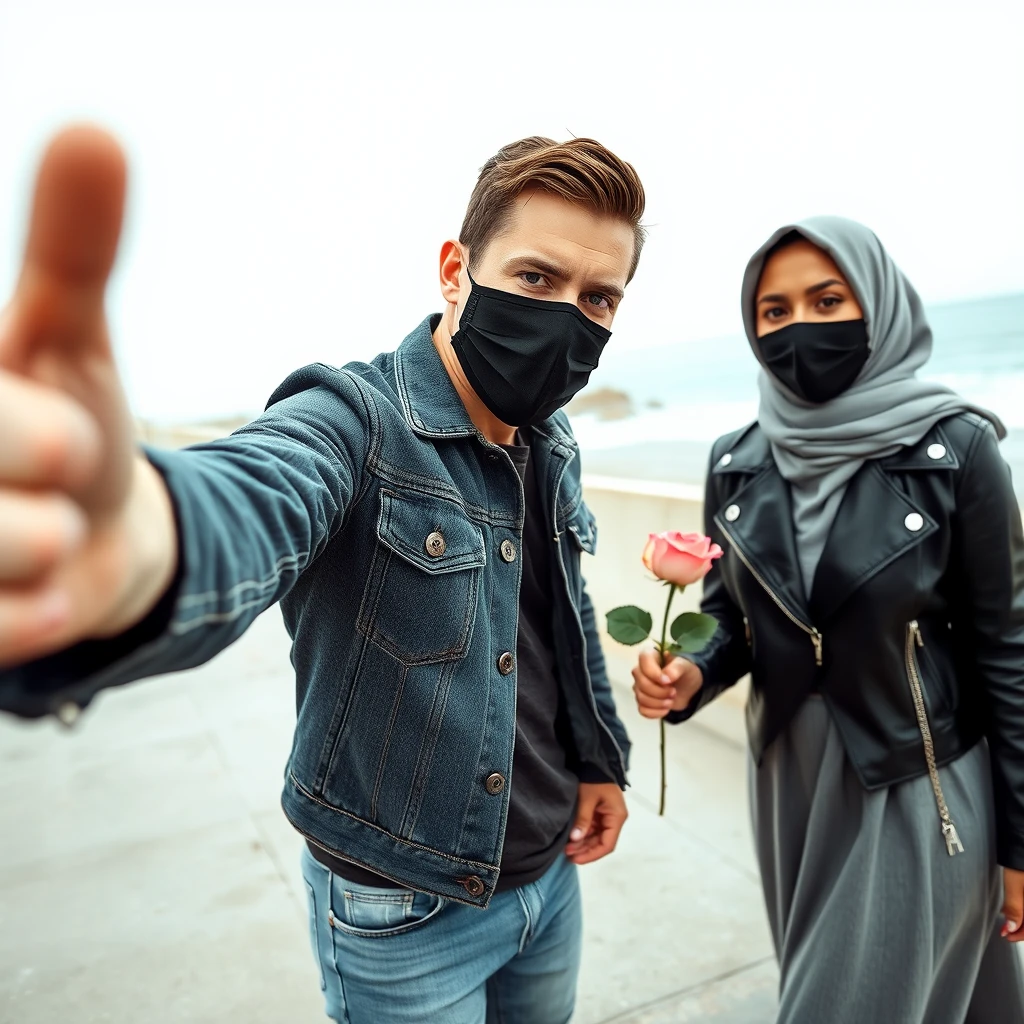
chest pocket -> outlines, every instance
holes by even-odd
[[[486,561],[483,531],[467,519],[457,503],[428,495],[381,490],[376,548],[357,623],[364,634],[405,664],[412,665],[457,660],[465,655],[471,638],[482,571]]]

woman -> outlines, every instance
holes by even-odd
[[[780,1022],[787,1024],[1007,1024],[1024,1021],[1024,984],[1012,940],[1024,938],[1024,556],[1020,514],[997,440],[1006,433],[996,417],[916,375],[931,353],[931,335],[919,298],[870,230],[840,218],[817,218],[781,229],[751,258],[741,299],[748,340],[762,367],[759,421],[715,444],[706,495],[707,531],[727,552],[705,584],[704,610],[719,620],[719,632],[704,653],[661,668],[656,654],[644,653],[634,674],[637,701],[644,716],[682,722],[749,672],[753,678],[747,720],[752,755],[750,787],[755,837],[770,923],[781,970]]]

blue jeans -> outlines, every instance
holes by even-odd
[[[563,856],[537,883],[495,894],[486,910],[409,890],[376,888],[350,883],[321,865],[304,849],[301,862],[310,910],[310,932],[329,1019],[345,1024],[567,1024],[573,1013],[581,948],[582,914],[576,867]]]

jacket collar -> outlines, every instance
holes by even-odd
[[[421,436],[435,439],[474,436],[478,433],[434,346],[433,332],[440,321],[440,314],[433,314],[425,319],[400,345],[395,355],[395,368],[397,387],[405,417],[413,431]]]
[[[403,341],[396,352],[395,365],[397,388],[406,420],[414,432],[425,438],[438,439],[480,436],[447,372],[434,344],[433,333],[440,321],[441,314],[433,314],[425,319]],[[534,434],[543,438],[556,453],[565,456],[574,455],[578,450],[564,413],[559,412],[542,423],[533,427]]]
[[[940,527],[898,483],[898,475],[907,472],[948,472],[961,466],[961,460],[939,423],[919,443],[887,459],[867,462],[850,482],[828,536],[808,598],[801,576],[793,527],[790,489],[777,467],[763,432],[754,424],[743,432],[712,469],[713,476],[737,476],[738,489],[732,489],[723,506],[715,511],[716,523],[732,542],[754,574],[789,614],[808,626],[820,625],[839,610],[852,593],[892,562],[920,544]],[[870,524],[870,544],[864,544],[865,524]]]

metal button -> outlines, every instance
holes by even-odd
[[[425,543],[425,547],[428,554],[432,557],[440,557],[445,553],[446,547],[446,541],[441,533],[436,531],[429,534]]]
[[[500,546],[500,551],[502,559],[507,563],[511,563],[515,561],[517,554],[516,546],[511,540],[505,539]]]
[[[927,456],[933,460],[940,460],[946,457],[947,451],[944,445],[936,443],[929,446],[927,450]]]
[[[728,522],[735,522],[740,517],[741,511],[739,506],[734,504],[728,507],[725,512],[725,517]]]
[[[905,527],[912,532],[918,532],[924,527],[924,518],[918,513],[909,513],[905,519]]]
[[[493,773],[487,777],[485,785],[488,793],[492,795],[498,795],[505,789],[505,778],[499,773]]]
[[[460,880],[467,893],[472,897],[479,897],[485,892],[485,886],[482,880],[476,876],[472,876]]]
[[[61,704],[57,710],[56,715],[61,724],[67,727],[73,726],[78,719],[81,713],[81,709],[79,705],[71,701],[68,701]]]
[[[499,672],[503,675],[508,675],[513,672],[515,665],[515,657],[509,652],[504,652],[498,659],[497,665]]]
[[[728,467],[732,463],[733,459],[733,455],[731,453],[727,453],[723,455],[719,461],[719,465],[723,467]]]

